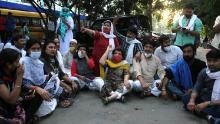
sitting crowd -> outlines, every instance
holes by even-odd
[[[128,27],[127,36],[120,35],[116,31],[117,37],[113,34],[113,24],[109,20],[103,23],[102,31],[100,32],[84,28],[82,32],[94,37],[95,41],[93,52],[91,53],[87,45],[73,39],[70,42],[68,51],[64,57],[59,53],[59,41],[57,38],[49,39],[43,44],[39,41],[31,38],[26,41],[23,35],[19,34],[14,35],[11,43],[6,44],[4,48],[0,53],[0,123],[5,124],[30,124],[39,122],[39,118],[49,115],[55,110],[57,106],[65,108],[71,106],[76,95],[83,90],[91,90],[97,92],[105,105],[115,101],[126,102],[126,95],[133,91],[142,98],[152,96],[167,98],[171,98],[175,100],[182,100],[186,110],[206,118],[212,123],[217,123],[216,119],[220,118],[220,50],[216,49],[211,50],[206,54],[207,63],[195,58],[197,48],[192,44],[184,44],[181,48],[170,44],[170,40],[168,36],[162,35],[159,40],[161,45],[156,49],[154,42],[146,40],[142,43],[136,39],[137,31],[134,26]]]

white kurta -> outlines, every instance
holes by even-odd
[[[67,19],[67,23],[71,26],[70,27],[66,32],[64,39],[64,42],[61,37],[62,36],[59,36],[60,46],[60,51],[62,56],[64,56],[69,50],[69,44],[71,39],[73,39],[73,33],[72,31],[74,27],[74,22],[71,16],[70,15]],[[60,25],[60,18],[58,18],[57,23],[57,29],[56,29],[57,31]]]
[[[212,44],[213,47],[218,48],[218,46],[220,43],[220,33],[216,33],[214,38],[211,44]],[[215,23],[213,27],[214,27],[220,23],[220,16],[218,16],[215,21]]]

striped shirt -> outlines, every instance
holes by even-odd
[[[121,34],[117,32],[116,33],[118,40],[119,38],[120,47],[124,53],[125,57],[127,56],[128,49],[130,45],[129,42],[126,41],[127,38]],[[142,52],[143,50],[143,48],[142,43],[135,43],[133,52],[133,56],[135,56],[137,52]]]

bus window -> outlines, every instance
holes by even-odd
[[[38,18],[32,18],[32,22],[31,20],[32,24],[32,26],[39,27],[41,26],[41,20]]]

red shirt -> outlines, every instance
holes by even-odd
[[[102,56],[105,52],[109,44],[109,39],[104,37],[100,32],[96,31],[95,34],[94,41],[94,45],[93,54],[92,54],[94,59],[95,65],[94,71],[96,76],[100,76],[99,63],[99,61]],[[116,37],[114,38],[115,48],[118,48],[119,47],[119,43],[117,38]]]
[[[73,76],[77,76],[78,72],[77,71],[77,64],[76,60],[74,60],[72,61],[71,72],[72,77]],[[92,70],[95,66],[93,58],[90,58],[88,64],[88,69]]]
[[[5,26],[6,18],[2,16],[0,18],[0,31],[4,31],[5,30]]]

